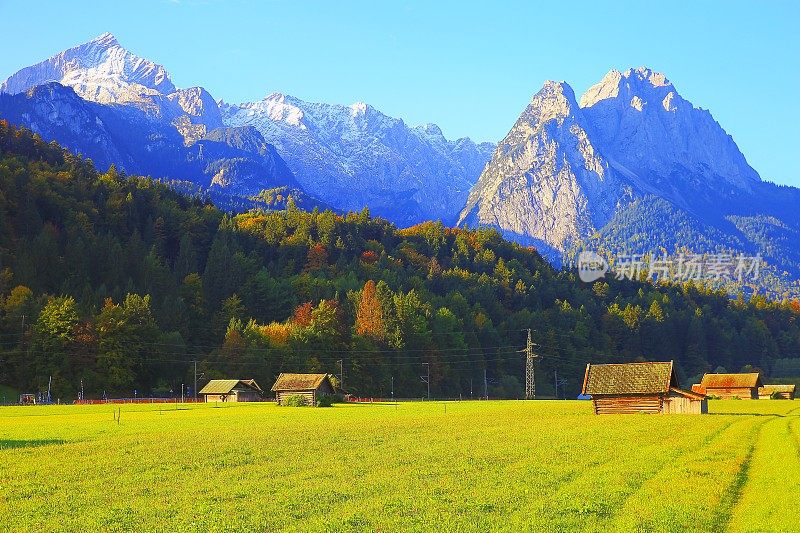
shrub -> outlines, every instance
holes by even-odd
[[[331,395],[320,395],[317,399],[317,407],[331,407],[336,399]]]
[[[295,407],[300,407],[307,406],[306,398],[301,395],[296,394],[290,395],[285,397],[283,401],[282,405],[286,406]]]

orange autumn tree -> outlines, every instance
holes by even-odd
[[[363,289],[356,313],[356,322],[355,324],[356,334],[381,339],[384,335],[384,320],[382,306],[377,294],[376,285],[373,280],[368,280],[365,284]]]
[[[307,262],[304,269],[307,272],[321,269],[327,265],[328,257],[328,253],[326,247],[321,243],[317,243],[309,248],[307,255]]]
[[[296,308],[290,321],[295,325],[301,327],[306,327],[311,325],[312,320],[312,316],[313,306],[311,302],[307,302],[302,304]]]

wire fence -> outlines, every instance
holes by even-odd
[[[90,399],[76,400],[72,403],[75,405],[91,405],[114,404],[151,404],[162,403],[171,404],[194,403],[205,403],[205,398],[190,398],[186,397],[184,398],[120,398],[98,399]]]

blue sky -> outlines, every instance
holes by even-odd
[[[231,102],[252,101],[276,90],[308,100],[347,104],[362,100],[411,124],[433,122],[440,125],[447,136],[496,141],[502,138],[545,79],[567,80],[579,95],[609,70],[646,65],[667,75],[683,97],[712,112],[764,179],[800,186],[800,108],[796,95],[800,79],[799,3],[793,2],[547,2],[537,6],[531,1],[510,2],[426,1],[417,2],[268,0],[259,2],[199,0],[119,2],[37,2],[34,9],[29,2],[0,0],[5,46],[0,58],[0,78],[105,31],[113,32],[124,47],[166,66],[177,86],[203,85],[216,97]]]

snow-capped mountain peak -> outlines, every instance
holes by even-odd
[[[365,115],[369,106],[363,102],[357,102],[350,105],[349,108],[353,117],[361,116]]]
[[[105,47],[119,46],[119,44],[116,38],[112,33],[108,32],[104,32],[104,33],[91,40],[86,44],[94,44],[98,46]]]
[[[266,116],[272,121],[284,123],[290,126],[305,129],[303,110],[295,104],[292,97],[279,92],[272,92],[259,101],[246,103],[235,106],[222,103],[220,107],[229,113],[234,109],[248,119],[242,119],[242,123],[250,124]]]
[[[214,100],[203,88],[176,89],[164,67],[125,50],[111,33],[105,33],[92,40],[64,51],[38,64],[19,71],[3,83],[2,91],[16,94],[41,85],[54,82],[70,88],[82,99],[98,104],[113,104],[114,112],[105,109],[111,117],[117,113],[144,123],[133,126],[183,139],[184,147],[207,153],[212,140],[248,137],[246,125],[256,129],[266,143],[274,145],[304,189],[335,208],[359,210],[368,205],[376,213],[404,225],[430,219],[453,220],[466,199],[467,192],[488,160],[494,146],[485,143],[477,145],[467,138],[448,141],[434,125],[412,129],[401,119],[388,116],[363,101],[348,105],[307,102],[276,91],[257,101],[233,105]],[[251,148],[259,143],[237,141],[237,150],[244,146]],[[231,182],[228,169],[216,184]],[[222,128],[236,131],[235,135],[213,131]]]
[[[291,96],[275,93],[261,101],[221,106],[224,122],[230,126],[254,126],[281,153],[305,190],[342,209],[358,210],[368,205],[373,213],[403,224],[409,224],[428,219],[452,220],[463,205],[468,190],[489,158],[492,146],[473,144],[470,140],[449,141],[443,137],[438,127],[431,125],[413,128],[400,119],[387,116],[364,102],[345,105],[307,102]]]
[[[144,95],[169,94],[176,90],[166,69],[162,66],[137,56],[123,48],[111,33],[105,33],[92,40],[59,53],[40,63],[23,69],[10,77],[0,87],[0,92],[15,94],[24,92],[35,86],[51,82],[57,82],[73,88],[79,96],[88,100],[103,103],[115,103],[135,101]]]

